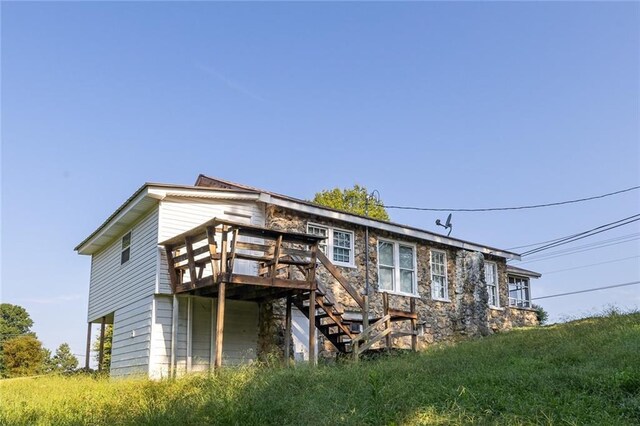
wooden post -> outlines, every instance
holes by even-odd
[[[219,368],[222,364],[222,356],[224,325],[225,296],[225,287],[226,283],[224,281],[219,284],[218,301],[216,324],[216,336],[215,340],[216,344],[215,353],[214,368]]]
[[[316,308],[316,284],[315,280],[318,245],[316,241],[311,248],[311,268],[308,274],[308,280],[310,284],[309,313],[309,353],[310,365],[313,366],[317,365],[316,346],[316,332],[315,316]]]
[[[383,315],[386,316],[389,314],[389,296],[387,293],[383,293],[383,311],[384,309]],[[387,333],[386,340],[386,348],[388,351],[391,347],[391,335]],[[385,329],[390,329],[391,327],[391,322],[389,318],[385,323]]]
[[[215,238],[215,226],[209,226],[206,230],[209,249],[211,261],[212,272],[214,283],[218,276],[218,266],[214,259],[214,257],[217,252],[217,244]]]
[[[314,287],[310,292],[309,303],[309,361],[311,366],[315,366],[317,364],[316,353],[316,337],[315,330],[316,330],[315,319],[316,291]]]
[[[87,334],[86,347],[85,358],[86,356],[85,363],[85,370],[89,371],[90,361],[91,339],[92,327],[92,323],[88,322]]]
[[[99,372],[102,371],[102,367],[104,355],[104,343],[105,335],[106,317],[103,316],[101,320],[101,327],[100,338],[99,349],[98,370]]]
[[[417,351],[417,319],[412,318],[411,321],[411,326],[413,333],[411,337],[411,347],[413,352]],[[416,312],[416,302],[415,298],[411,298],[410,301],[410,312],[413,314],[417,313]]]
[[[290,365],[290,351],[291,337],[292,315],[292,296],[288,294],[286,304],[286,311],[285,334],[285,340],[284,357],[285,365],[288,366]]]
[[[278,266],[281,249],[283,237],[281,233],[277,238],[275,245],[274,253],[274,257],[272,265],[271,270],[270,276],[274,278],[276,277],[277,273],[277,268]]]

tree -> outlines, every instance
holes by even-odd
[[[10,339],[14,337],[29,333],[33,323],[27,311],[23,307],[7,303],[2,303],[0,306],[0,342]]]
[[[102,372],[109,372],[111,363],[111,355],[113,332],[113,325],[107,324],[105,328],[104,349],[104,353],[102,365]],[[93,343],[92,348],[96,353],[95,358],[96,362],[99,362],[100,353],[100,335],[98,334],[97,338]]]
[[[41,343],[35,336],[28,334],[5,340],[3,344],[3,357],[5,372],[8,377],[14,377],[34,375],[42,372],[44,364],[45,353]]]
[[[6,341],[31,333],[30,329],[33,323],[28,313],[23,307],[7,303],[2,303],[0,306],[0,377],[7,376],[4,358],[4,345]]]
[[[538,322],[541,325],[543,325],[547,322],[548,318],[548,314],[546,310],[541,306],[533,303],[532,308],[535,310]]]
[[[336,209],[341,210],[360,215],[365,216],[365,206],[367,198],[369,199],[368,214],[369,217],[386,221],[390,220],[389,216],[382,201],[378,201],[370,196],[366,188],[356,184],[352,189],[347,188],[343,189],[337,188],[326,190],[316,193],[312,202],[317,204]]]
[[[70,373],[74,371],[78,366],[78,360],[72,353],[70,347],[67,343],[62,343],[57,349],[55,355],[51,359],[51,364],[53,371],[63,373]]]

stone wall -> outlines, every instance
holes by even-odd
[[[484,275],[484,259],[497,263],[500,306],[508,306],[508,289],[505,259],[476,252],[466,251],[449,246],[406,237],[375,229],[369,229],[369,239],[370,317],[381,317],[384,313],[381,293],[377,291],[377,240],[381,238],[410,243],[416,246],[418,294],[415,298],[418,321],[424,332],[418,339],[418,347],[423,348],[435,342],[456,340],[464,337],[481,336],[518,326],[537,324],[534,311],[521,309],[489,307]],[[306,232],[308,222],[354,231],[354,267],[337,266],[340,271],[361,293],[365,287],[365,228],[347,222],[337,221],[286,209],[268,204],[266,208],[266,226],[278,230],[298,232]],[[432,249],[445,251],[447,260],[447,278],[449,301],[434,300],[431,295],[430,253]],[[342,287],[323,267],[318,267],[317,276],[332,293],[335,299],[342,304],[346,311],[360,312],[359,308]],[[390,308],[409,311],[410,297],[389,293]],[[270,312],[270,321],[283,325],[284,307],[283,303],[274,303]],[[394,346],[410,348],[411,337],[395,338]],[[263,338],[267,341],[269,334],[280,339],[281,332],[276,333],[277,325],[266,333]],[[399,330],[410,327],[410,321],[402,321],[393,325]],[[332,345],[321,343],[321,348],[330,349]]]

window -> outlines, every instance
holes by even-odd
[[[431,250],[431,282],[432,298],[439,300],[449,300],[447,280],[446,253],[442,251]]]
[[[307,226],[307,233],[320,236],[327,238],[319,243],[319,248],[334,264],[342,266],[354,266],[354,232],[309,223]]]
[[[497,272],[497,267],[496,263],[490,262],[485,262],[484,269],[485,275],[485,279],[488,295],[488,304],[493,307],[499,307],[498,277]]]
[[[510,306],[531,308],[530,294],[529,283],[529,279],[524,277],[509,276],[509,304]]]
[[[123,264],[127,262],[130,258],[131,238],[131,232],[126,233],[122,238],[121,247],[121,264]]]
[[[378,286],[380,291],[386,291],[410,294],[417,294],[416,275],[416,253],[415,246],[389,241],[380,240],[378,243]]]

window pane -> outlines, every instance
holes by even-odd
[[[413,254],[413,247],[401,246],[399,248],[399,260],[400,268],[413,270],[414,261]]]
[[[385,242],[379,242],[378,248],[379,254],[379,265],[394,266],[393,251],[393,244]]]
[[[334,239],[333,237],[335,247],[351,248],[351,234],[346,232],[336,231],[333,232]]]
[[[405,270],[401,270],[400,273],[400,291],[408,293],[413,293],[413,271]]]
[[[379,285],[380,289],[389,290],[393,290],[393,269],[391,268],[379,267]]]
[[[131,232],[130,232],[123,236],[122,241],[122,249],[124,249],[130,246],[131,240]]]
[[[350,250],[348,249],[338,247],[334,247],[333,256],[333,260],[337,262],[350,263]]]
[[[310,234],[317,235],[325,237],[327,236],[327,229],[325,228],[309,225],[308,228],[308,233]]]
[[[121,252],[121,264],[123,264],[129,260],[130,256],[130,248],[127,248]]]

